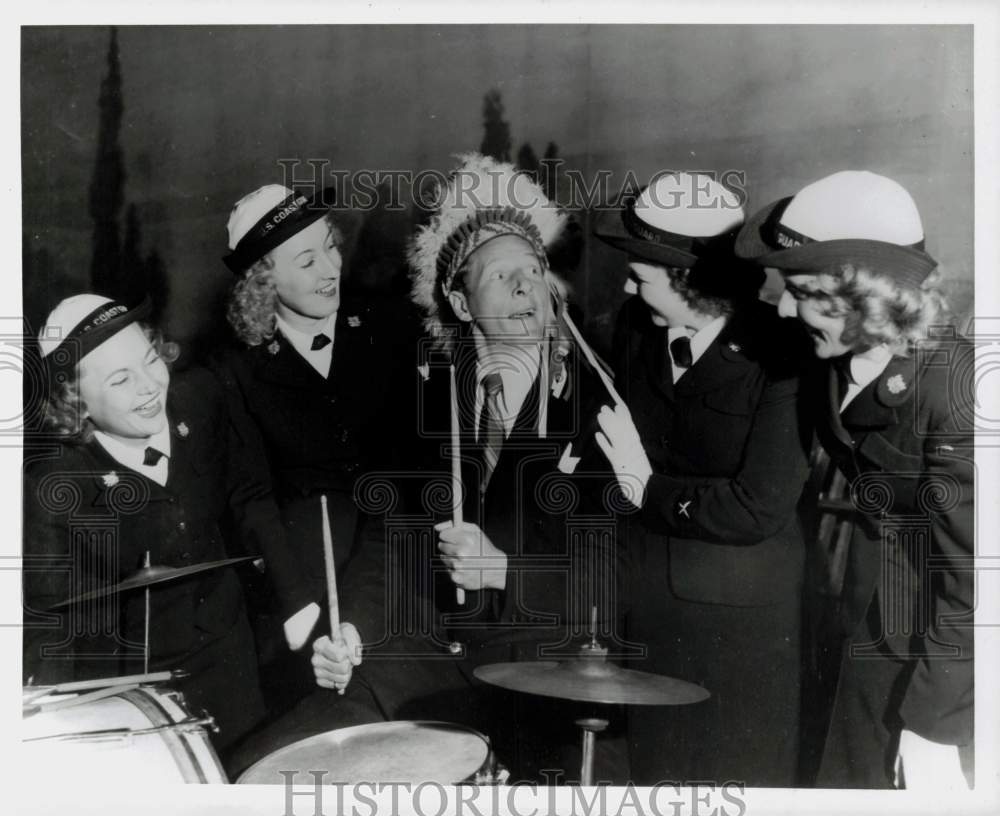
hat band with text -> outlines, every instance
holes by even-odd
[[[147,297],[138,305],[131,307],[118,301],[113,301],[103,304],[84,317],[46,357],[57,367],[70,367],[120,331],[146,314],[151,306],[151,300]],[[70,346],[74,347],[75,354],[66,354],[65,350]]]
[[[334,204],[332,187],[321,189],[313,198],[298,192],[293,193],[265,214],[240,240],[233,251],[222,258],[233,273],[240,274],[275,248],[325,215]]]

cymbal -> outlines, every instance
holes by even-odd
[[[76,603],[94,599],[118,592],[124,592],[182,578],[202,572],[256,559],[259,556],[246,556],[196,564],[180,567],[152,566],[141,568],[116,584],[78,595],[56,604],[49,608],[54,609]]]
[[[511,690],[544,696],[594,703],[638,705],[679,705],[696,703],[708,698],[711,694],[702,687],[683,680],[656,674],[620,668],[601,659],[584,657],[559,661],[526,661],[491,664],[478,667],[473,671],[476,677],[486,683]]]

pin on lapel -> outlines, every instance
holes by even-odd
[[[728,342],[728,347],[732,352],[737,353],[741,352],[742,348],[741,345],[733,341]]]
[[[897,374],[887,379],[886,386],[890,394],[897,395],[905,391],[907,387],[907,383],[901,374]]]
[[[352,328],[357,328],[361,326],[361,320],[359,316],[355,315],[349,315],[347,319],[348,326]]]
[[[275,355],[280,351],[280,346],[277,340],[273,340],[266,348],[270,355]]]
[[[181,438],[186,438],[189,436],[190,430],[188,426],[183,422],[178,423],[176,427],[178,434]]]
[[[112,471],[102,476],[102,480],[105,486],[112,487],[119,482],[119,478],[117,474]]]

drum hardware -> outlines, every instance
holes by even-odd
[[[520,661],[485,665],[473,669],[474,676],[486,683],[519,692],[583,702],[614,705],[683,705],[701,702],[711,695],[701,686],[671,677],[621,668],[607,662],[608,650],[596,639],[597,611],[595,606],[592,611],[590,641],[582,646],[575,657],[559,661]],[[604,730],[610,721],[601,717],[589,717],[574,722],[583,730],[583,755],[581,765],[581,784],[592,784],[595,741],[596,734]]]
[[[42,707],[37,714],[22,721],[22,742],[20,756],[25,762],[23,772],[31,780],[37,775],[39,785],[51,781],[54,771],[61,783],[68,785],[114,784],[122,779],[152,786],[170,782],[203,783],[225,783],[227,778],[205,729],[217,730],[214,719],[206,714],[195,715],[184,706],[182,695],[152,684],[125,688],[120,685],[102,689],[103,696],[97,699],[89,695],[74,696],[51,702],[73,704]]]
[[[253,560],[259,556],[247,556],[189,565],[184,567],[144,566],[118,583],[78,595],[53,605],[48,609],[56,609],[72,604],[102,597],[113,593],[130,591],[190,576],[205,571]]]
[[[125,728],[96,730],[83,732],[71,732],[35,737],[25,738],[22,742],[38,742],[50,740],[61,742],[83,741],[94,742],[128,740],[134,737],[171,731],[179,733],[192,733],[208,729],[217,734],[219,730],[214,718],[206,714],[202,717],[185,719],[175,723],[165,724],[146,728],[132,729]]]
[[[150,608],[150,589],[153,585],[186,577],[202,572],[248,561],[254,560],[258,556],[248,556],[201,563],[180,567],[152,566],[150,562],[150,552],[145,551],[143,567],[116,584],[78,595],[53,605],[49,609],[56,609],[69,605],[99,598],[110,594],[144,588],[144,632],[143,649],[144,673],[149,674],[150,649],[149,644],[151,619]]]
[[[609,720],[602,718],[583,718],[574,722],[583,730],[583,738],[580,785],[593,786],[593,772],[596,734],[604,730],[609,725]]]

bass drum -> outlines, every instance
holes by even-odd
[[[101,699],[72,704],[72,695],[45,696],[36,713],[27,714],[23,720],[21,753],[28,776],[37,774],[50,784],[91,786],[114,783],[136,784],[185,783],[227,783],[226,775],[203,727],[212,720],[190,716],[180,693],[158,687],[150,686],[129,689]],[[46,710],[46,704],[54,705],[53,710]]]
[[[252,765],[236,780],[241,784],[281,784],[308,785],[338,783],[408,783],[435,782],[446,785],[465,783],[482,784],[502,783],[507,777],[506,770],[496,768],[488,739],[477,731],[453,723],[430,721],[392,721],[343,728],[316,735],[285,746]]]

